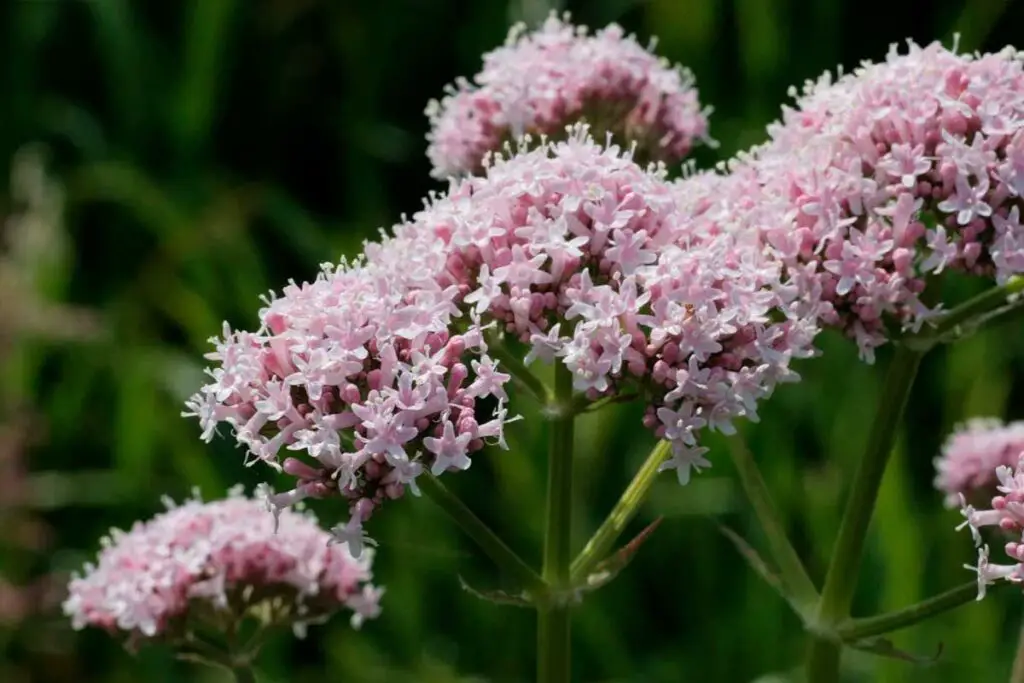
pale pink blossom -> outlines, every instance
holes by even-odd
[[[394,229],[392,237],[374,249],[370,264],[433,272],[437,289],[459,291],[453,302],[468,315],[478,315],[493,344],[509,338],[527,346],[524,361],[560,362],[572,372],[575,390],[591,399],[640,391],[650,405],[644,424],[678,447],[668,466],[679,466],[681,482],[688,480],[690,470],[707,465],[697,439],[705,427],[729,432],[736,417],[756,418],[756,406],[779,382],[795,379],[789,361],[812,354],[817,322],[783,276],[781,265],[733,233],[704,225],[703,176],[694,176],[686,202],[661,168],[643,169],[617,147],[597,145],[579,125],[562,141],[545,140],[487,164],[482,175],[453,181],[447,194],[433,196],[425,209]],[[473,361],[475,378],[467,392],[504,396],[490,389],[491,361]],[[461,448],[450,435],[436,434],[429,443],[431,451],[458,459]],[[714,203],[714,212],[728,213],[732,206]]]
[[[996,469],[1001,466],[1015,466],[1024,450],[1024,421],[1005,423],[995,418],[973,418],[957,428],[946,440],[939,455],[934,461],[936,472],[935,487],[945,494],[945,504],[950,507],[958,506],[961,494],[974,501],[979,496],[989,498],[996,483]]]
[[[308,513],[285,510],[273,516],[263,501],[250,499],[234,488],[226,499],[205,503],[195,498],[178,505],[166,500],[168,509],[145,522],[138,522],[128,531],[114,530],[102,540],[99,558],[72,579],[63,609],[77,630],[92,625],[137,641],[150,638],[179,643],[211,613],[220,613],[222,619],[239,620],[263,601],[274,601],[275,624],[301,629],[308,623],[318,622],[339,611],[351,610],[353,626],[378,615],[382,590],[371,586],[372,552],[366,552],[356,560],[345,545],[329,544],[331,538]]]
[[[1019,215],[1024,178],[1024,74],[1020,55],[1009,48],[993,55],[957,54],[937,43],[922,47],[910,42],[902,53],[894,45],[882,63],[865,62],[852,72],[834,77],[828,73],[792,92],[796,100],[768,130],[771,140],[730,162],[729,171],[744,178],[754,202],[775,219],[760,224],[762,239],[784,263],[792,279],[809,287],[804,296],[820,297],[822,322],[838,327],[857,340],[862,356],[868,360],[894,329],[918,330],[938,313],[940,303],[925,303],[922,294],[931,278],[949,268],[1002,282],[1024,270]]]
[[[400,496],[426,468],[438,475],[448,469],[467,470],[473,454],[485,445],[476,423],[478,409],[494,412],[496,420],[504,420],[508,376],[489,355],[479,324],[462,321],[455,327],[464,293],[455,284],[441,285],[434,273],[444,265],[444,255],[426,253],[402,263],[387,260],[375,243],[366,245],[370,259],[325,266],[313,283],[288,285],[280,297],[269,297],[259,315],[261,324],[257,332],[234,332],[225,325],[223,336],[212,341],[218,349],[206,357],[219,364],[207,372],[213,380],[188,402],[186,415],[199,417],[205,440],[211,439],[219,423],[227,426],[246,449],[251,462],[262,461],[296,479],[292,489],[270,496],[272,504],[285,507],[306,498],[341,496],[349,501],[351,522],[337,527],[356,555],[365,542],[362,525],[383,502]],[[459,450],[436,450],[426,445],[454,431]],[[526,286],[533,282],[537,268],[523,264]],[[283,449],[305,458],[280,458]],[[492,402],[487,409],[478,406],[482,398]],[[477,300],[477,306],[489,305],[485,296]]]
[[[567,14],[562,18],[553,13],[538,29],[529,32],[522,23],[512,28],[504,45],[485,55],[483,69],[471,82],[460,78],[441,101],[431,101],[426,111],[431,123],[428,152],[436,178],[479,172],[487,154],[500,151],[505,141],[517,139],[525,133],[559,135],[571,123],[587,119],[600,137],[607,131],[625,144],[636,143],[639,151],[652,160],[676,161],[684,157],[697,142],[712,142],[708,136],[708,110],[700,107],[690,72],[659,58],[614,24],[591,35],[586,28],[572,25]]]

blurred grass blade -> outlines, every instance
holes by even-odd
[[[150,40],[139,23],[134,20],[133,13],[127,0],[92,0],[85,4],[93,14],[96,32],[96,44],[102,55],[108,92],[114,103],[114,114],[118,118],[121,130],[118,139],[130,147],[140,134],[146,112],[146,99],[143,89],[143,65],[153,62],[143,54],[142,46]]]
[[[998,22],[1006,7],[1010,4],[1008,0],[964,0],[963,9],[954,23],[952,30],[944,42],[948,45],[952,45],[955,35],[959,34],[959,52],[964,53],[979,50]]]
[[[231,42],[229,36],[236,7],[236,0],[193,0],[186,28],[182,74],[174,111],[176,116],[171,123],[174,133],[174,147],[182,159],[193,159],[208,141],[211,134],[213,116],[220,93],[220,87],[226,70],[225,57]]]
[[[129,164],[114,162],[104,162],[83,166],[68,181],[68,202],[106,201],[118,204],[133,214],[141,226],[148,229],[159,239],[164,240],[190,229],[190,223],[187,216],[173,198],[167,194],[163,188],[142,171]]]

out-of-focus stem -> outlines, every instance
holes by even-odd
[[[1022,624],[1021,630],[1019,635],[1017,648],[1011,672],[1010,683],[1024,683],[1024,624]]]
[[[753,455],[739,437],[734,437],[730,442],[730,450],[743,489],[752,506],[767,540],[787,597],[799,610],[804,618],[810,615],[819,598],[818,593],[798,554],[790,542],[783,523],[762,476]]]
[[[251,666],[247,665],[237,665],[232,668],[235,680],[239,683],[255,683],[256,679],[255,675]]]
[[[426,472],[416,480],[422,491],[436,504],[441,507],[496,565],[510,577],[518,582],[532,597],[544,599],[547,594],[547,586],[543,579],[512,550],[505,543],[502,539],[471,511],[461,499],[449,490],[432,474]]]

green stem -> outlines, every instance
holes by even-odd
[[[1021,630],[1019,635],[1017,648],[1011,672],[1010,683],[1024,683],[1024,624],[1022,624]]]
[[[638,512],[659,472],[659,468],[671,452],[671,444],[666,441],[660,441],[650,453],[607,517],[571,565],[571,579],[574,584],[586,578],[596,565],[606,557],[626,527]]]
[[[898,344],[888,370],[881,399],[870,432],[866,451],[858,466],[825,578],[816,623],[828,629],[836,626],[848,617],[861,564],[868,528],[875,506],[880,486],[909,394],[916,376],[924,351]],[[807,665],[808,680],[817,683],[835,683],[839,676],[840,644],[828,637],[812,636]]]
[[[481,520],[468,508],[464,502],[448,489],[431,473],[426,472],[417,479],[420,489],[457,523],[460,527],[497,566],[520,584],[531,596],[544,598],[548,594],[547,586],[543,579],[512,550]]]
[[[795,549],[790,542],[783,522],[752,454],[740,438],[730,439],[730,451],[744,491],[752,506],[768,542],[772,556],[775,560],[786,595],[804,617],[809,617],[818,600],[818,592]]]
[[[569,586],[571,557],[573,440],[574,416],[571,409],[572,397],[572,373],[560,363],[555,365],[555,403],[549,412],[553,417],[550,423],[550,446],[548,458],[547,522],[544,541],[543,564],[543,580],[559,593]],[[551,603],[538,605],[538,683],[569,683],[571,669],[571,621],[570,606],[559,599]]]
[[[551,393],[548,388],[537,376],[533,374],[518,356],[510,351],[502,338],[489,337],[488,342],[488,353],[499,361],[502,366],[511,374],[514,381],[530,393],[542,404],[547,404],[551,399]]]
[[[1014,276],[1008,280],[1006,284],[991,288],[954,308],[940,318],[931,334],[923,333],[929,336],[940,336],[953,331],[959,326],[965,323],[969,324],[973,319],[1006,307],[1010,304],[1009,299],[1024,292],[1024,277]]]
[[[256,683],[256,678],[253,669],[247,665],[236,665],[232,667],[232,669],[236,683]]]
[[[908,607],[889,613],[867,618],[849,620],[836,631],[843,642],[852,642],[888,633],[911,626],[932,617],[973,601],[977,599],[978,590],[976,581],[973,580]]]

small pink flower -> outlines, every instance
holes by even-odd
[[[431,123],[428,154],[438,178],[480,171],[487,153],[499,152],[504,141],[517,139],[525,133],[559,135],[567,125],[585,119],[616,136],[624,143],[637,143],[639,150],[650,159],[674,162],[684,157],[697,142],[710,142],[706,109],[700,109],[691,73],[658,58],[614,23],[590,36],[586,28],[570,25],[568,14],[561,18],[554,12],[535,32],[528,32],[522,23],[512,28],[504,45],[485,55],[483,69],[471,82],[460,78],[441,101],[431,101],[426,111]]]
[[[353,626],[379,614],[379,599],[383,591],[370,586],[372,555],[369,551],[356,560],[344,545],[329,545],[330,537],[311,515],[285,510],[274,517],[262,501],[250,499],[234,488],[226,499],[205,503],[195,498],[177,506],[168,502],[168,510],[145,522],[138,522],[127,532],[116,530],[103,540],[98,560],[72,579],[63,609],[77,630],[89,625],[121,633],[134,640],[156,638],[178,642],[211,610],[239,620],[262,600],[274,600],[278,619],[298,630],[343,609],[351,609]]]

